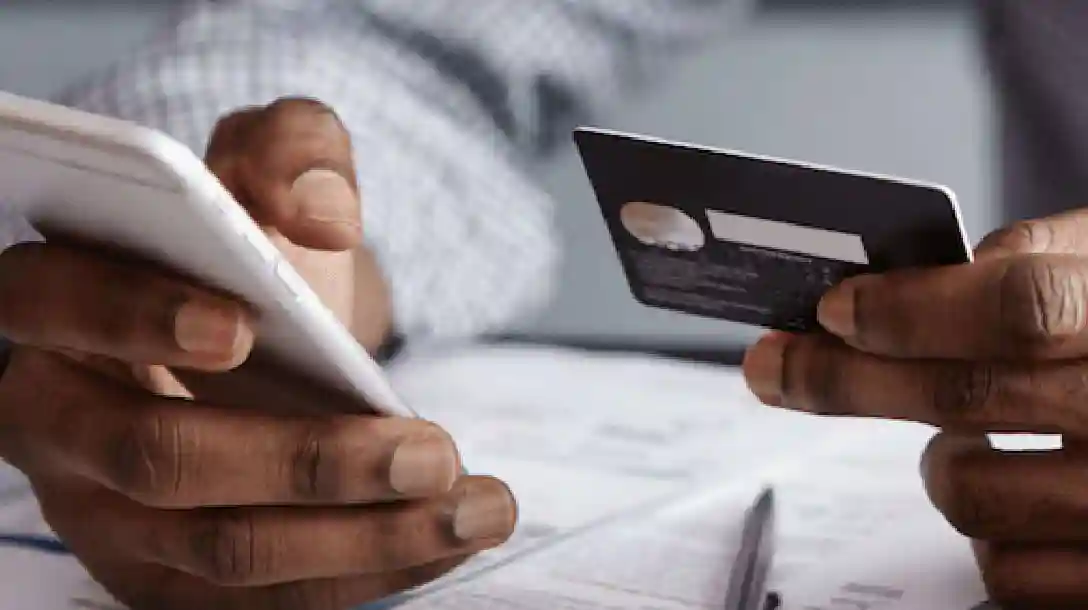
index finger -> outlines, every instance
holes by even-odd
[[[791,335],[777,332],[761,339],[744,355],[743,372],[748,387],[764,404],[800,412],[833,417],[870,418],[912,422],[963,432],[1060,434],[1081,438],[1088,436],[1088,422],[1081,408],[1088,390],[1079,362],[1051,361],[1032,364],[930,360],[898,360],[865,354],[825,335]]]
[[[298,98],[284,98],[266,107],[247,109],[227,117],[218,124],[208,146],[206,163],[259,224],[278,232],[295,244],[307,248],[338,251],[352,249],[360,243],[362,234],[361,205],[358,191],[350,136],[337,116],[330,108],[317,101]]]
[[[447,492],[462,471],[455,441],[443,429],[424,420],[374,416],[289,417],[265,414],[258,403],[230,409],[145,395],[125,387],[99,383],[92,372],[60,362],[50,368],[64,376],[63,382],[48,388],[7,387],[4,397],[11,404],[33,404],[36,408],[20,415],[17,425],[37,440],[38,448],[64,468],[148,507],[186,509],[214,506],[288,506],[359,504],[428,497]],[[11,364],[12,370],[27,371],[51,362],[54,355],[23,351]]]
[[[144,265],[123,263],[107,257],[96,257],[79,248],[39,243],[26,243],[9,248],[0,255],[0,334],[16,343],[47,349],[71,350],[133,362],[218,372],[235,369],[248,358],[254,343],[254,316],[243,303],[206,291]]]

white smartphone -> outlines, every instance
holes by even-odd
[[[191,150],[163,133],[126,122],[0,92],[0,205],[20,215],[41,232],[55,231],[81,239],[120,249],[185,274],[245,300],[258,311],[258,347],[312,382],[359,400],[360,411],[368,407],[384,414],[409,417],[416,416],[397,396],[379,366],[328,309],[226,189]]]

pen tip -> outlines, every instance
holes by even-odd
[[[758,500],[758,503],[773,503],[775,499],[775,493],[773,487],[766,487],[761,493]]]

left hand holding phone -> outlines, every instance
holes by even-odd
[[[512,534],[517,506],[506,484],[488,477],[463,476],[455,443],[439,426],[420,420],[360,415],[306,415],[307,409],[269,409],[258,393],[196,392],[179,371],[230,379],[246,370],[256,328],[246,306],[139,262],[128,262],[85,247],[54,243],[17,245],[0,255],[0,333],[16,343],[0,386],[0,456],[29,476],[48,522],[100,583],[132,609],[228,608],[238,610],[291,606],[300,610],[341,610],[411,588],[439,577],[475,553],[499,545]],[[356,266],[373,264],[373,257],[352,255],[360,249],[362,223],[349,138],[331,110],[315,101],[292,99],[230,115],[215,128],[206,160],[210,168],[270,235],[342,321],[355,322],[356,278],[381,278],[381,274]],[[353,330],[372,349],[388,330],[388,317],[370,316]],[[378,285],[364,298],[389,298]],[[389,311],[387,301],[367,310]]]

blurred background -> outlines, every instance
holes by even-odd
[[[668,82],[597,122],[600,126],[943,183],[957,191],[970,237],[977,242],[993,225],[991,170],[994,155],[988,90],[980,65],[970,3],[962,0],[763,0],[755,17],[688,62]],[[566,256],[558,295],[543,315],[522,321],[514,331],[525,336],[626,345],[677,346],[714,349],[747,343],[756,335],[753,329],[646,309],[631,299],[581,166],[572,148],[539,178],[556,197]],[[108,64],[153,30],[171,6],[165,0],[149,2],[88,2],[0,2],[0,89],[46,98],[80,75]]]

